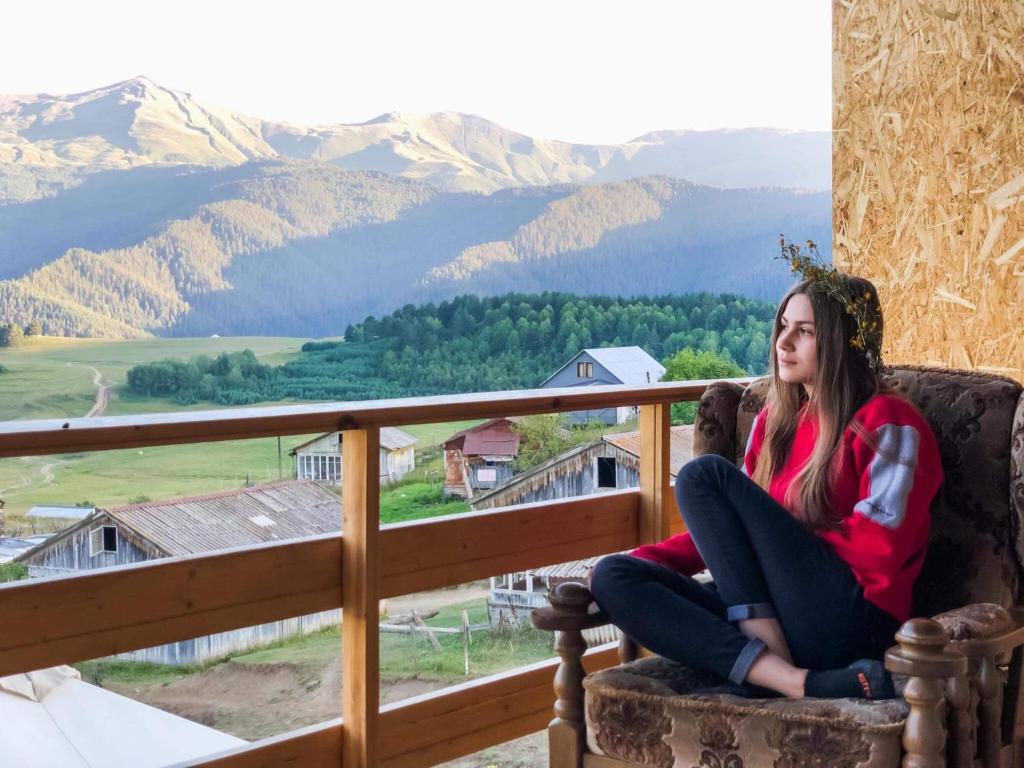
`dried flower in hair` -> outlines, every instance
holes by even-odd
[[[882,338],[871,292],[865,291],[859,295],[853,295],[847,277],[833,267],[820,261],[816,244],[810,240],[806,241],[806,253],[795,243],[787,242],[785,235],[780,235],[781,258],[789,264],[791,273],[797,274],[803,279],[818,283],[824,287],[830,297],[834,298],[855,321],[855,330],[849,345],[863,354],[871,368],[877,373],[882,372],[881,346]]]

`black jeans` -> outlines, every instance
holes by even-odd
[[[628,636],[655,653],[686,665],[710,670],[739,684],[765,645],[742,634],[734,623],[746,618],[778,618],[796,666],[816,670],[837,668],[861,658],[881,658],[900,623],[886,612],[867,601],[849,566],[836,555],[833,549],[728,460],[716,455],[703,455],[685,464],[676,477],[676,498],[684,520],[714,580],[713,588],[658,564],[627,555],[612,555],[598,562],[590,584],[597,603]]]

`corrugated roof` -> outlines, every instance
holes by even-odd
[[[580,560],[576,560],[565,563],[550,565],[530,570],[534,575],[547,578],[568,578],[584,580],[587,576],[590,568],[605,555],[601,555]]]
[[[44,518],[67,519],[81,520],[86,518],[94,511],[92,507],[41,506],[33,506],[27,514],[27,517],[36,518]]]
[[[639,346],[588,348],[578,353],[541,383],[541,387],[546,386],[557,374],[575,361],[583,353],[588,354],[623,384],[638,385],[659,381],[666,372],[665,368]],[[587,385],[608,382],[587,381]]]
[[[504,422],[511,424],[516,424],[521,423],[523,417],[498,417],[483,422],[475,426],[456,432],[444,441],[445,446],[451,442],[474,432],[488,430]],[[509,427],[508,431],[512,431]]]
[[[209,495],[145,503],[105,510],[111,517],[171,555],[185,555],[265,542],[297,538],[340,531],[340,497],[310,480],[280,482]]]
[[[23,538],[0,537],[0,563],[6,562],[31,549],[39,543],[38,540]]]
[[[467,456],[474,455],[516,456],[521,437],[518,433],[499,431],[485,431],[466,434],[462,449],[462,453]]]
[[[407,447],[416,443],[417,439],[408,433],[393,427],[383,427],[380,431],[380,435],[381,445],[389,450],[396,450]]]
[[[380,436],[381,446],[388,450],[398,450],[415,444],[419,440],[408,433],[393,427],[384,427],[380,429]],[[293,456],[297,451],[318,441],[335,434],[341,435],[339,432],[331,432],[322,434],[295,447],[288,453]]]
[[[623,347],[591,348],[583,350],[625,384],[637,384],[652,383],[658,381],[665,372],[665,368],[639,346]]]
[[[671,426],[670,447],[670,474],[674,477],[677,469],[693,457],[693,425]],[[638,431],[604,435],[603,440],[639,457],[640,449],[640,435]]]

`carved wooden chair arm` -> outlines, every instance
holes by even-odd
[[[549,631],[580,631],[609,624],[609,617],[594,604],[590,589],[582,583],[569,581],[558,584],[549,595],[550,607],[534,609],[531,616],[534,626],[539,629]]]
[[[971,660],[988,656],[1005,657],[1019,646],[1024,645],[1024,608],[1005,609],[995,604],[980,603],[966,606],[934,617],[947,631],[951,639],[948,647],[965,655]]]
[[[889,672],[908,677],[903,696],[911,707],[903,737],[908,757],[925,765],[943,757],[950,768],[967,768],[974,765],[974,755],[980,755],[982,766],[999,766],[1003,762],[1004,673],[999,665],[1016,647],[1024,645],[1024,609],[1015,608],[1008,611],[994,604],[975,604],[937,615],[934,619],[913,619],[902,626],[896,637],[898,644],[886,652],[885,663]],[[948,707],[948,744],[942,721],[942,702]],[[976,711],[971,711],[976,700]]]

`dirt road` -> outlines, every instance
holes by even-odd
[[[102,374],[96,367],[88,366],[94,372],[93,384],[96,388],[96,394],[94,403],[92,407],[85,415],[86,418],[99,416],[103,415],[109,401],[109,391],[112,385],[104,384]]]

